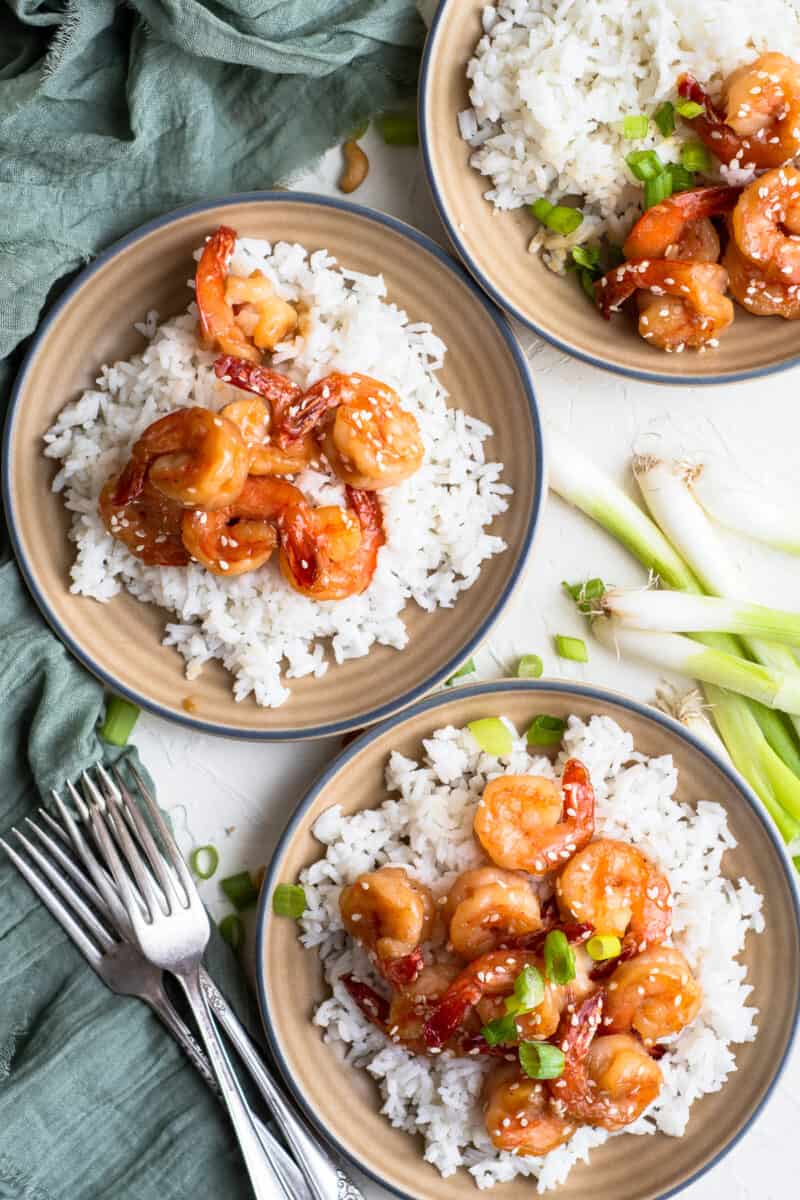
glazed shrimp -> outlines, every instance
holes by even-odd
[[[524,1075],[518,1065],[502,1064],[489,1075],[484,1086],[483,1096],[486,1127],[493,1145],[498,1149],[522,1155],[542,1156],[569,1140],[578,1128],[578,1123],[569,1117],[558,1115],[545,1085]]]
[[[192,557],[216,575],[233,576],[256,569],[268,561],[279,540],[292,545],[294,557],[306,563],[305,577],[312,582],[316,572],[316,549],[308,534],[311,517],[311,511],[301,492],[286,481],[264,477],[250,477],[234,504],[212,511],[186,511],[183,518],[182,533],[184,544]]]
[[[702,1001],[702,991],[683,955],[676,949],[665,946],[655,946],[619,966],[608,983],[603,1023],[604,1031],[610,1034],[627,1033],[633,1030],[640,1035],[647,1047],[657,1040],[679,1032],[697,1017]]]
[[[427,1046],[436,1048],[444,1045],[463,1024],[473,1009],[478,1008],[484,1022],[504,1013],[505,1009],[485,1002],[494,998],[502,998],[513,994],[515,980],[526,965],[542,968],[542,957],[530,951],[512,951],[505,949],[490,952],[472,961],[454,980],[425,1024],[424,1035]],[[546,981],[543,1001],[535,1010],[515,1018],[520,1037],[547,1037],[555,1030],[567,997],[567,987]]]
[[[501,775],[487,784],[475,815],[474,830],[485,851],[498,866],[511,870],[523,870],[535,875],[543,875],[558,868],[590,840],[594,832],[594,793],[588,771],[577,759],[569,759],[564,767],[560,788],[547,778],[529,775]]]
[[[335,473],[350,486],[367,490],[377,490],[398,484],[418,471],[425,456],[417,419],[402,407],[397,392],[379,381],[360,374],[333,373],[320,380],[306,392],[297,408],[286,412],[283,423],[283,435],[295,438],[317,429],[321,445]]]
[[[689,307],[684,300],[675,296],[657,296],[648,291],[637,291],[636,300],[639,316],[639,333],[654,344],[662,347],[675,344],[675,335],[692,321]],[[717,262],[720,255],[720,238],[710,218],[701,218],[687,222],[676,241],[667,247],[664,258],[698,262]]]
[[[114,498],[117,487],[117,477],[112,477],[105,485],[99,497],[98,508],[105,527],[116,539],[124,543],[134,555],[148,565],[171,566],[183,566],[189,563],[189,555],[181,538],[181,525],[184,509],[178,504],[170,500],[146,481],[139,497],[121,505],[115,503]]]
[[[347,509],[322,508],[312,512],[310,524],[304,535],[313,545],[316,568],[312,580],[307,579],[307,555],[297,553],[298,542],[286,541],[281,544],[280,566],[285,578],[295,590],[316,600],[338,600],[361,593],[369,586],[377,565],[378,551],[385,541],[382,511],[375,493],[347,487]]]
[[[464,959],[471,960],[496,948],[508,939],[536,931],[542,927],[539,900],[530,880],[524,876],[492,867],[468,870],[455,881],[441,910],[442,917],[448,925],[450,943],[454,951]]]
[[[130,460],[120,476],[113,497],[116,506],[128,503],[142,495],[146,479],[162,494],[184,507],[212,509],[222,508],[233,502],[240,494],[248,475],[249,453],[239,430],[232,422],[204,408],[192,407],[177,410],[151,424],[133,446]]]
[[[729,274],[729,284],[731,293],[738,303],[748,311],[757,316],[778,316],[788,320],[800,320],[800,285],[776,283],[770,279],[756,266],[744,258],[732,239],[727,246],[722,262]]]
[[[729,212],[735,207],[741,189],[724,186],[713,186],[678,193],[647,210],[634,226],[624,244],[623,251],[626,260],[638,260],[670,258],[690,259],[694,261],[716,261],[719,255],[719,243],[716,239],[716,255],[706,258],[707,246],[713,245],[714,231],[709,219]],[[682,241],[686,254],[676,252]],[[690,240],[687,230],[693,225],[695,229]],[[696,252],[702,238],[702,256]],[[698,230],[697,223],[702,221],[703,225]]]
[[[570,860],[556,881],[556,893],[561,910],[578,920],[590,923],[598,933],[618,936],[622,941],[622,952],[625,959],[643,951],[650,945],[658,945],[671,934],[672,899],[669,884],[664,876],[648,858],[632,845],[617,840],[601,838],[592,842]]]
[[[612,1131],[618,1130],[633,1122],[659,1095],[663,1082],[661,1070],[637,1039],[626,1035],[595,1037],[602,1018],[604,995],[599,992],[585,1000],[578,1011],[564,1020],[558,1041],[565,1056],[564,1072],[560,1078],[548,1082],[557,1113]]]
[[[761,176],[744,190],[733,212],[730,228],[738,249],[744,258],[755,265],[766,278],[785,285],[800,283],[800,170],[787,166],[770,171]]]
[[[378,966],[386,978],[396,986],[412,982],[419,974],[423,965],[421,944],[430,938],[435,926],[436,906],[430,891],[408,875],[404,868],[388,866],[361,876],[342,891],[339,904],[344,927],[374,955]]]
[[[271,413],[268,404],[261,397],[255,397],[233,401],[222,409],[222,415],[235,424],[240,430],[250,453],[250,474],[258,476],[272,476],[293,475],[312,465],[317,465],[318,454],[316,444],[311,436],[306,436],[284,449],[275,444],[270,435]]]
[[[665,304],[665,324],[658,328],[640,323],[640,331],[645,339],[668,351],[680,352],[687,347],[699,348],[708,345],[715,346],[720,333],[732,323],[734,318],[733,304],[724,294],[729,279],[723,266],[711,263],[691,263],[667,260],[645,261],[632,261],[615,268],[596,285],[597,302],[606,320],[637,290],[647,289],[657,296],[675,297],[683,302],[680,307]]]
[[[206,346],[219,348],[223,353],[258,362],[262,356],[251,343],[236,321],[233,308],[226,296],[226,280],[229,261],[234,250],[237,237],[236,232],[229,227],[220,226],[214,234],[207,240],[197,267],[195,277],[195,296],[199,314],[201,336]]]
[[[297,309],[277,295],[271,282],[261,271],[255,270],[247,277],[228,275],[225,286],[225,299],[233,310],[235,322],[259,350],[271,350],[295,331],[298,323]]]
[[[679,94],[705,106],[705,112],[689,122],[702,141],[721,162],[746,168],[765,169],[780,166],[792,160],[800,151],[800,65],[781,53],[770,52],[734,72],[726,81],[720,106],[715,105],[704,88],[688,74],[679,81]]]

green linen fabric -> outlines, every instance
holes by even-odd
[[[396,104],[414,91],[422,29],[412,0],[134,0],[0,0],[0,409],[4,409],[22,344],[65,279],[100,249],[143,221],[194,199],[271,186],[324,151],[367,116]],[[221,1109],[150,1012],[139,1001],[115,998],[99,982],[0,851],[0,1197],[5,1200],[242,1200],[251,1193]],[[103,705],[103,689],[71,658],[36,612],[9,552],[7,530],[0,527],[0,835],[25,819],[54,786],[110,752],[96,733]],[[252,1018],[251,1001],[227,948],[216,939],[210,950],[211,971],[245,1018]]]

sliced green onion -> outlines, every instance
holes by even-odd
[[[596,277],[594,273],[586,269],[581,269],[579,273],[579,278],[582,288],[590,300],[594,303],[596,300],[595,279]]]
[[[216,871],[219,864],[219,855],[217,849],[211,844],[194,848],[190,857],[190,865],[193,872],[201,879],[206,880],[212,877]]]
[[[681,192],[693,189],[695,185],[694,175],[680,164],[674,163],[667,164],[666,170],[669,174],[672,187],[672,194]]]
[[[571,257],[575,264],[588,270],[593,271],[599,269],[600,255],[600,248],[597,246],[588,246],[582,245],[572,247],[571,253]]]
[[[517,666],[516,674],[518,678],[532,678],[536,679],[540,678],[543,673],[543,663],[541,657],[535,654],[525,654],[519,660]]]
[[[99,732],[99,736],[106,742],[119,746],[125,746],[136,723],[140,710],[136,705],[120,697],[113,696],[108,699],[104,723]]]
[[[662,202],[672,194],[672,180],[669,172],[665,171],[654,178],[646,181],[644,187],[644,206],[646,210]]]
[[[560,718],[545,714],[539,714],[533,721],[527,731],[526,737],[529,745],[547,746],[559,744],[566,726],[566,722]]]
[[[676,125],[675,118],[675,107],[671,102],[667,101],[662,103],[655,113],[653,119],[661,134],[666,138],[670,137],[674,133]]]
[[[563,1074],[565,1063],[565,1057],[560,1048],[550,1043],[529,1041],[521,1044],[519,1048],[519,1060],[521,1068],[527,1076],[536,1079],[549,1079],[558,1078]]]
[[[564,985],[576,978],[575,957],[573,949],[562,930],[551,930],[546,937],[544,948],[545,971],[548,979],[557,984]]]
[[[468,728],[482,750],[487,753],[496,756],[506,756],[511,753],[513,745],[513,738],[509,728],[498,718],[492,717],[478,720],[468,723]]]
[[[566,660],[581,662],[588,662],[589,658],[586,643],[580,638],[557,634],[554,638],[554,644],[557,655]]]
[[[621,940],[613,935],[593,935],[586,944],[587,953],[595,961],[600,962],[616,958],[621,954],[622,946]]]
[[[445,686],[451,686],[459,678],[475,673],[476,669],[475,663],[473,658],[469,658],[446,682]]]
[[[513,996],[508,998],[505,1003],[507,1013],[519,1015],[531,1012],[542,1003],[545,993],[544,979],[538,969],[529,964],[524,967],[515,980]]]
[[[645,115],[630,115],[623,118],[623,137],[627,140],[638,140],[647,136],[649,125],[649,118]]]
[[[418,129],[416,113],[385,113],[379,119],[378,123],[385,143],[391,145],[397,145],[414,146],[418,144]]]
[[[579,210],[566,206],[550,204],[546,199],[540,198],[533,203],[531,207],[534,216],[552,231],[565,236],[577,230],[583,222],[583,215]]]
[[[220,887],[237,911],[243,911],[255,905],[258,899],[258,891],[249,872],[244,871],[220,881]]]
[[[277,916],[297,919],[303,915],[307,906],[306,896],[303,888],[298,885],[280,884],[275,887],[272,898],[272,911]]]
[[[219,931],[223,938],[231,947],[236,953],[241,947],[244,940],[244,926],[240,917],[235,914],[229,914],[219,923]]]
[[[706,147],[701,142],[688,142],[681,149],[681,163],[688,172],[706,172],[712,167],[712,156]]]
[[[655,150],[643,150],[630,153],[626,158],[626,162],[636,179],[642,182],[655,178],[663,172],[664,165]]]
[[[605,583],[599,578],[593,578],[580,583],[572,584],[562,581],[562,586],[570,597],[575,601],[580,611],[584,613],[589,613],[597,609],[597,602],[602,599],[607,590]]]
[[[370,126],[370,119],[367,118],[351,130],[348,136],[349,140],[358,141],[363,138],[368,131]]]
[[[514,1017],[511,1013],[491,1021],[482,1027],[481,1032],[487,1043],[492,1046],[516,1042],[519,1036]]]
[[[704,109],[703,105],[689,99],[681,100],[674,106],[678,112],[684,119],[691,120],[704,113]]]

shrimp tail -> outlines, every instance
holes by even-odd
[[[224,292],[224,282],[229,260],[234,250],[237,236],[235,230],[224,225],[219,227],[205,245],[196,273],[196,293],[198,297],[199,320],[203,337],[208,343],[213,343],[214,331],[212,321],[212,311],[209,305],[203,302],[207,295],[220,309],[225,305]]]
[[[330,377],[324,377],[313,385],[292,404],[275,413],[275,428],[279,441],[283,438],[289,441],[294,441],[305,436],[317,427],[326,413],[341,402],[341,395],[338,389],[331,386]]]
[[[421,949],[417,948],[411,954],[388,960],[381,964],[381,970],[387,980],[395,987],[399,988],[412,983],[417,979],[424,965],[424,957]]]
[[[312,587],[316,581],[320,570],[319,552],[317,542],[309,520],[308,514],[301,505],[292,505],[279,514],[277,521],[282,550],[292,577],[302,587]]]
[[[742,139],[724,120],[722,110],[715,105],[706,89],[688,73],[681,76],[678,82],[678,91],[681,96],[703,106],[705,112],[693,118],[684,118],[705,145],[719,161],[727,165],[739,159],[742,149],[749,146],[747,139]]]
[[[541,952],[549,934],[554,931],[562,931],[571,945],[581,945],[592,937],[594,930],[593,926],[585,923],[565,923],[554,921],[546,923],[544,927],[534,933],[525,934],[505,940],[499,948],[503,949],[528,950],[537,953]]]
[[[348,485],[346,489],[347,504],[358,517],[362,538],[362,545],[376,556],[378,550],[386,541],[383,520],[383,511],[377,495],[374,491],[353,488]]]
[[[341,980],[349,994],[365,1017],[385,1033],[388,1029],[390,1006],[387,1000],[367,984],[357,979],[352,974],[342,975]]]
[[[481,984],[472,977],[463,976],[456,979],[439,1002],[425,1024],[423,1031],[423,1037],[428,1048],[439,1048],[455,1034],[468,1012],[481,998]]]
[[[578,1063],[584,1059],[599,1027],[605,1002],[605,992],[601,988],[584,1000],[576,1013],[565,1013],[557,1034],[554,1040],[561,1048],[565,1055],[567,1062],[572,1061]]]
[[[128,462],[118,478],[112,497],[112,504],[116,507],[124,506],[139,498],[143,492],[148,468],[145,460],[132,457]]]
[[[240,389],[256,395],[269,402],[272,408],[273,423],[277,440],[284,449],[303,435],[292,432],[296,421],[295,415],[302,398],[301,389],[287,376],[279,372],[231,355],[223,355],[214,362],[214,370],[217,377]]]

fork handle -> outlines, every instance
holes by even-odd
[[[200,983],[197,969],[176,976],[182,986],[196,1021],[223,1099],[228,1111],[249,1175],[256,1200],[276,1200],[281,1196],[288,1200],[294,1200],[283,1179],[270,1162],[260,1141],[250,1112],[212,1018],[208,1003]]]
[[[350,1178],[341,1164],[291,1107],[282,1091],[273,1080],[252,1040],[205,970],[201,967],[200,982],[205,998],[233,1044],[266,1102],[279,1129],[286,1140],[315,1200],[364,1200],[363,1195]]]
[[[158,995],[142,997],[161,1020],[214,1094],[221,1099],[220,1090],[208,1060],[189,1028],[175,1009],[165,992],[161,991]],[[286,1192],[299,1200],[311,1200],[303,1177],[297,1166],[263,1122],[253,1113],[253,1119],[260,1141],[276,1172],[281,1178]]]

